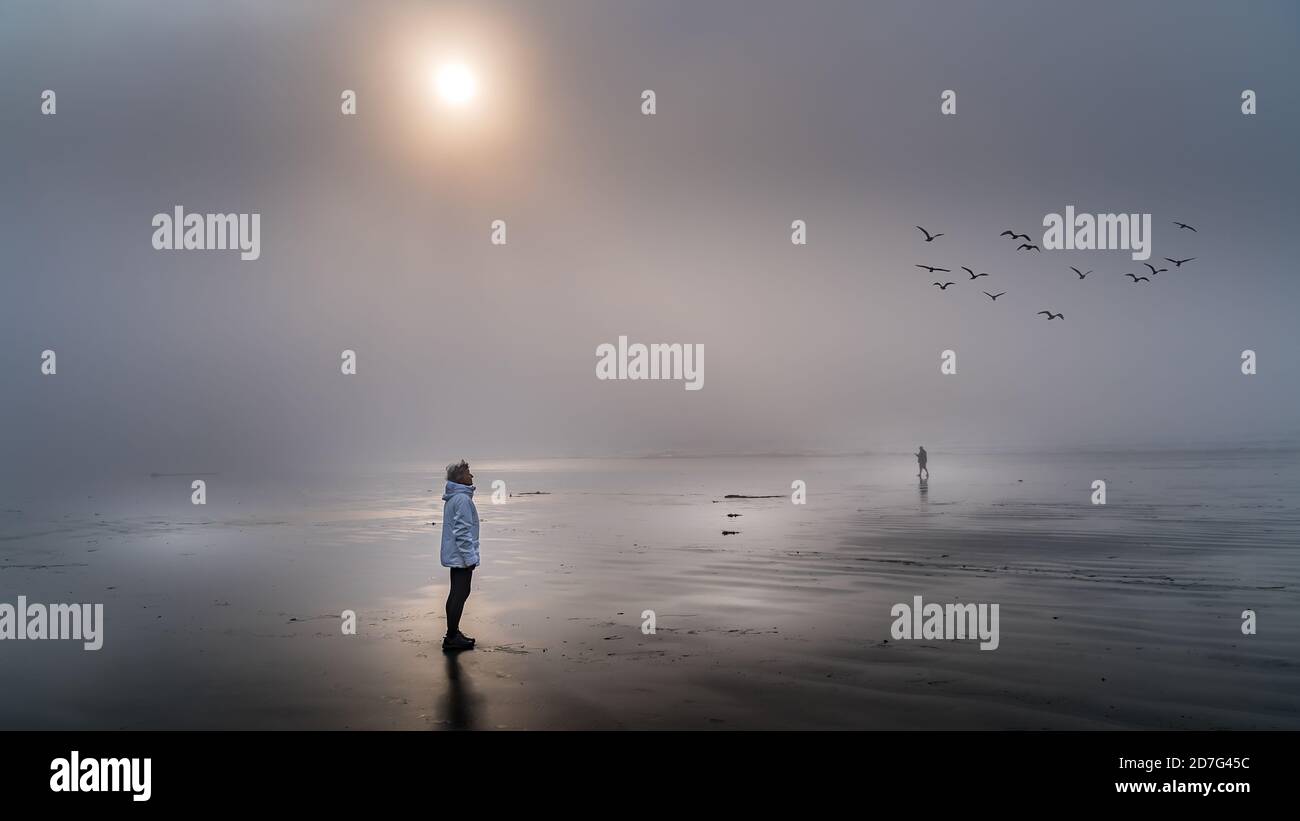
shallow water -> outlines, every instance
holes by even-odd
[[[463,624],[480,648],[450,659],[439,651],[446,581],[437,561],[442,482],[431,465],[294,477],[209,476],[207,506],[190,505],[189,477],[120,477],[95,489],[7,498],[0,507],[0,601],[104,602],[105,648],[86,653],[77,642],[0,641],[0,727],[357,728],[1300,728],[1300,461],[1296,452],[1239,451],[931,456],[932,479],[921,488],[908,454],[831,458],[552,460],[477,463],[483,558]],[[890,607],[919,595],[927,602],[999,603],[1000,647],[982,652],[973,641],[892,640]],[[358,636],[341,636],[339,613],[357,611]],[[1094,479],[1107,481],[1107,505],[1090,504]],[[1242,635],[1241,612],[1257,611],[1258,634]],[[791,482],[807,482],[807,505],[791,504]],[[513,496],[493,505],[491,484],[500,478]],[[645,610],[656,612],[655,634],[641,632]],[[726,493],[780,497],[725,500]]]

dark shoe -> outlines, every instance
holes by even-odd
[[[466,638],[458,633],[455,635],[449,635],[444,638],[442,647],[444,651],[456,651],[472,649],[475,646],[473,641]]]
[[[457,634],[459,637],[468,641],[472,644],[476,643],[476,638],[466,636],[463,632],[458,631]]]

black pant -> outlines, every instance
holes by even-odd
[[[455,635],[459,630],[459,625],[465,603],[470,594],[473,567],[465,568],[452,567],[450,571],[450,591],[446,602],[447,636]]]

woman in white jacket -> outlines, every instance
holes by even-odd
[[[450,590],[446,604],[447,632],[443,642],[443,650],[462,650],[474,648],[475,640],[460,632],[459,625],[464,606],[470,593],[472,573],[479,563],[479,518],[473,499],[473,474],[464,460],[447,466],[441,549],[441,564],[450,569]]]

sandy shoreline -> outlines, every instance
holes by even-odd
[[[722,470],[710,486],[612,493],[609,480],[491,505],[483,504],[484,556],[464,624],[480,648],[450,659],[439,650],[445,582],[436,558],[436,510],[423,487],[394,502],[386,488],[324,516],[271,499],[261,511],[178,510],[142,516],[7,514],[2,590],[52,601],[103,601],[108,621],[104,650],[87,654],[59,642],[0,645],[0,651],[23,660],[0,671],[0,725],[7,728],[706,729],[773,728],[961,729],[1300,728],[1298,564],[1292,549],[1296,513],[1285,499],[1246,521],[1197,500],[1127,502],[1099,512],[1053,498],[1029,498],[1010,473],[984,488],[933,480],[923,500],[914,484],[862,488],[851,481],[800,509],[785,499],[726,499],[718,491],[777,486],[773,477],[741,486]],[[969,642],[889,640],[890,606],[918,594],[935,601],[1000,602],[1001,647],[985,653]],[[1242,636],[1238,614],[1247,605],[1262,614],[1259,635]],[[351,607],[359,614],[358,636],[341,636],[338,613]],[[800,467],[823,489],[836,479],[814,464]],[[656,633],[641,633],[644,609],[656,611]],[[774,476],[795,469],[774,459]]]

